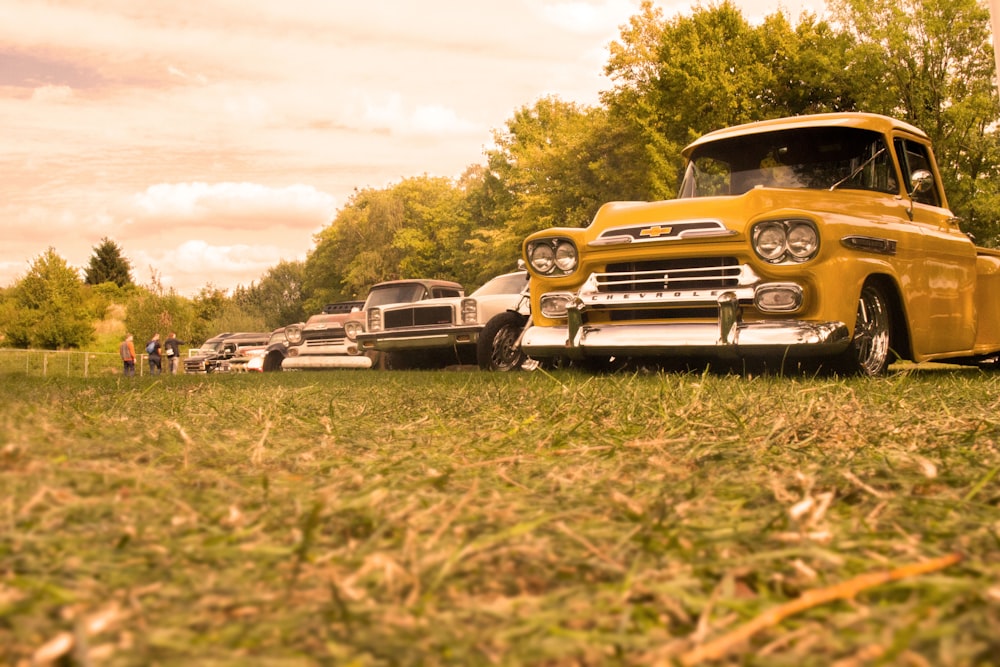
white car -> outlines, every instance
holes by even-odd
[[[525,308],[528,276],[527,271],[518,271],[493,278],[469,296],[434,298],[407,303],[396,303],[365,307],[364,331],[356,334],[359,350],[381,352],[386,355],[385,364],[387,368],[433,368],[456,364],[477,364],[481,369],[498,370],[512,370],[520,368],[526,359],[517,345],[527,319]]]

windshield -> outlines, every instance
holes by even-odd
[[[202,344],[198,351],[201,353],[214,353],[220,351],[223,344],[222,340],[217,342],[206,342]]]
[[[811,189],[857,189],[898,194],[898,183],[894,166],[881,134],[856,128],[836,127],[813,127],[753,133],[707,143],[696,148],[690,158],[680,190],[680,198],[734,195],[740,195],[756,187]]]
[[[404,283],[406,284],[391,285],[373,288],[370,292],[365,303],[365,308],[368,309],[375,306],[380,306],[393,303],[407,303],[421,300],[425,294],[425,289],[423,285],[419,283]]]
[[[475,291],[471,296],[478,296],[504,294],[520,294],[527,284],[528,276],[527,272],[518,272],[518,273],[503,275],[492,279]]]

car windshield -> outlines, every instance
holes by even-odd
[[[528,276],[526,272],[519,272],[495,277],[473,292],[471,296],[475,297],[479,296],[505,294],[520,294],[527,284]]]
[[[407,303],[421,300],[424,296],[426,292],[425,287],[419,283],[405,283],[373,288],[370,292],[365,303],[366,309],[376,306],[380,306],[393,303]]]
[[[813,127],[760,132],[711,141],[695,148],[690,157],[679,193],[680,198],[734,195],[741,195],[756,187],[808,189],[849,189],[874,191],[898,194],[898,183],[894,165],[881,135],[874,131],[845,127]]]
[[[198,351],[201,353],[215,353],[222,349],[223,344],[222,340],[218,342],[206,342],[202,344]]]

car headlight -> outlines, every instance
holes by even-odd
[[[303,330],[301,325],[291,325],[286,328],[284,334],[287,341],[291,344],[296,345],[301,343]]]
[[[812,224],[805,222],[793,222],[789,226],[787,237],[788,252],[795,258],[800,261],[804,261],[814,256],[819,246],[819,236],[817,230]]]
[[[361,321],[354,320],[344,323],[344,330],[347,338],[352,341],[356,340],[357,336],[364,331],[364,327]]]
[[[819,248],[819,235],[815,226],[811,221],[798,219],[761,222],[754,226],[751,234],[753,249],[760,258],[770,263],[776,264],[786,262],[803,262],[814,258]]]
[[[462,300],[461,305],[461,319],[464,324],[477,324],[478,310],[476,300],[472,298],[467,298]]]
[[[537,272],[543,275],[567,275],[576,270],[578,263],[578,251],[571,240],[561,237],[553,237],[553,238],[539,239],[529,242],[526,249],[526,253],[529,265]]]
[[[380,308],[373,308],[368,311],[368,323],[367,328],[369,332],[378,332],[382,330],[382,314]]]

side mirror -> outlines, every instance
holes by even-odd
[[[911,175],[910,183],[911,187],[910,196],[921,194],[925,194],[931,191],[934,183],[933,176],[929,170],[920,169],[914,171]]]

